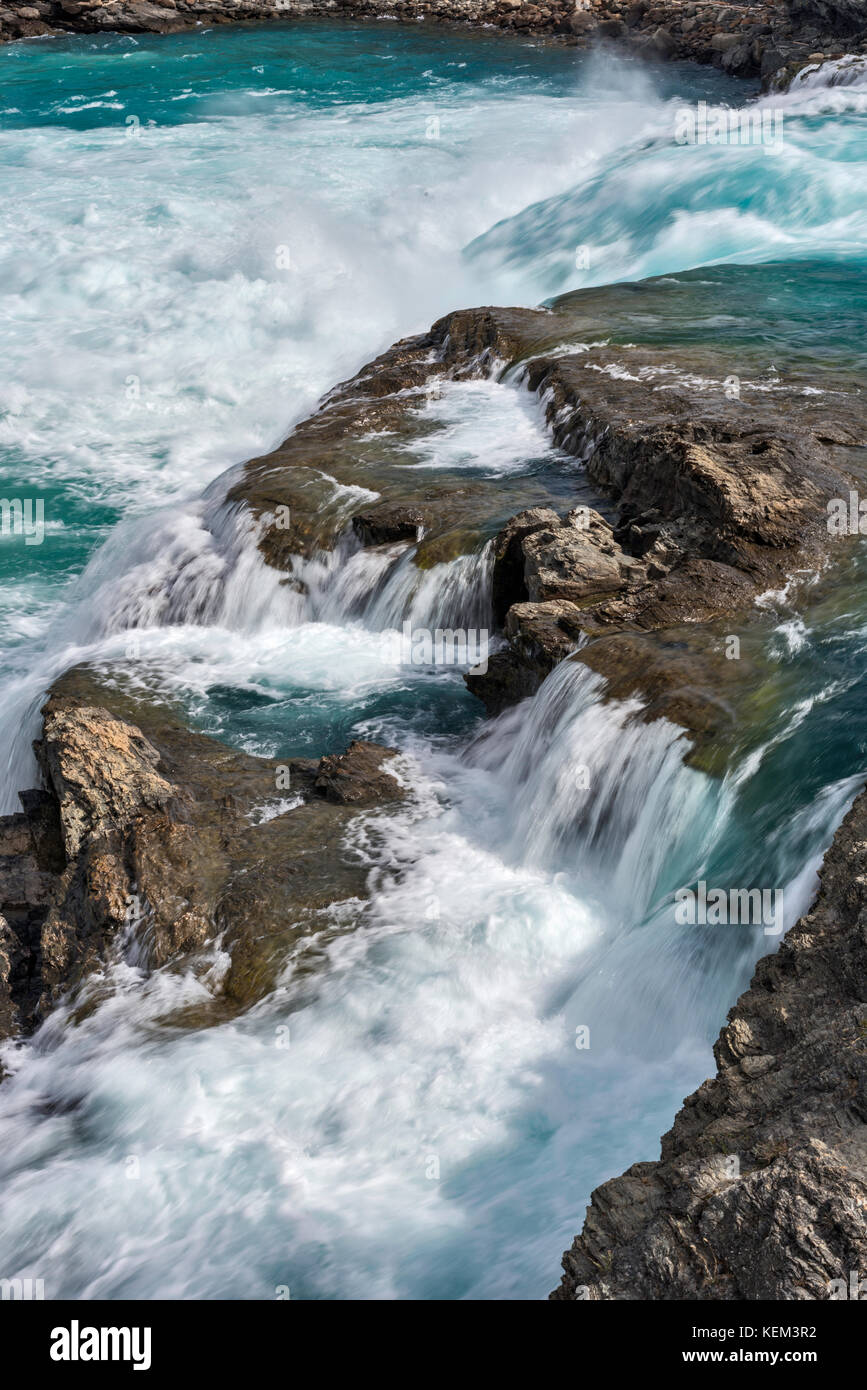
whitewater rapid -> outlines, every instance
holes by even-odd
[[[44,1278],[49,1297],[268,1298],[287,1285],[295,1298],[542,1297],[556,1281],[558,1256],[580,1226],[590,1187],[638,1158],[653,1157],[677,1104],[710,1070],[709,1044],[766,941],[758,931],[701,941],[673,921],[671,892],[705,872],[785,884],[787,926],[809,902],[819,857],[859,779],[841,752],[803,777],[790,804],[774,801],[780,759],[821,745],[858,677],[829,667],[864,651],[863,625],[800,627],[804,711],[781,711],[766,737],[721,781],[684,765],[685,737],[670,724],[635,722],[636,706],[603,702],[598,678],[576,663],[561,665],[535,698],[486,727],[458,676],[384,663],[381,631],[401,621],[480,624],[489,618],[489,554],[484,550],[418,575],[408,555],[370,556],[349,545],[308,563],[303,599],[263,565],[248,518],[223,503],[236,464],[273,446],[327,389],[389,343],[461,304],[536,300],[561,290],[725,260],[750,262],[853,255],[864,239],[858,85],[764,99],[785,106],[789,139],[774,159],[755,149],[678,149],[671,134],[682,103],[747,92],[705,72],[652,76],[636,64],[551,51],[498,38],[361,29],[351,51],[302,26],[283,50],[278,31],[59,42],[5,49],[0,164],[17,193],[0,211],[0,450],[10,478],[49,501],[50,536],[25,572],[3,573],[5,809],[36,774],[28,744],[50,679],[79,659],[125,660],[180,699],[203,729],[263,755],[325,752],[357,735],[397,744],[414,770],[411,807],[356,826],[354,848],[371,867],[371,901],[346,907],[356,929],[332,941],[312,975],[288,959],[281,987],[247,1016],[200,1034],[164,1029],[158,1020],[217,985],[226,964],[216,943],[209,973],[146,972],[122,951],[108,969],[100,1003],[73,1028],[64,1005],[26,1046],[2,1050],[13,1076],[0,1087],[0,1274]],[[438,427],[416,467],[505,477],[552,452],[540,408],[515,382],[456,385],[425,407]],[[794,631],[800,616],[780,603],[779,632]]]

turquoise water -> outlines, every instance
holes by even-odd
[[[572,97],[585,56],[563,47],[531,39],[517,40],[491,32],[458,32],[441,26],[331,24],[316,21],[283,26],[219,28],[159,37],[108,35],[78,36],[45,43],[20,43],[4,51],[3,111],[6,127],[60,126],[82,130],[119,123],[135,112],[141,121],[172,125],[262,112],[290,115],[310,109],[367,108],[383,103],[472,99],[504,93],[511,98]],[[714,70],[685,64],[669,66],[654,75],[654,88],[662,96],[690,95],[711,100],[757,91],[757,82],[733,82]]]
[[[459,674],[384,663],[380,631],[402,619],[485,618],[485,558],[471,556],[417,584],[410,564],[384,573],[357,555],[316,573],[308,604],[291,601],[257,559],[251,536],[222,512],[226,470],[276,444],[329,387],[397,338],[462,304],[537,301],[584,286],[589,339],[730,348],[733,372],[762,383],[851,390],[865,366],[863,90],[852,87],[766,100],[786,117],[783,149],[678,147],[672,134],[683,103],[747,101],[754,89],[687,66],[651,74],[636,63],[498,36],[419,27],[311,24],[138,38],[100,37],[8,45],[0,51],[0,169],[12,194],[0,209],[0,446],[4,495],[45,499],[45,544],[0,543],[0,629],[4,639],[5,809],[35,776],[29,745],[49,681],[76,659],[122,660],[134,628],[140,678],[172,692],[204,730],[267,756],[318,755],[361,735],[395,743],[409,759],[418,802],[381,826],[386,858],[360,830],[355,848],[377,873],[370,903],[347,908],[348,932],[329,947],[327,968],[300,980],[289,960],[282,988],[244,1018],[200,1034],[168,1033],[157,1020],[207,990],[201,978],[114,962],[110,997],[73,1029],[61,1010],[25,1048],[5,1050],[15,1075],[1,1087],[0,1273],[45,1278],[48,1296],[269,1298],[282,1283],[297,1297],[544,1297],[595,1184],[656,1149],[678,1103],[711,1069],[710,1043],[769,938],[677,928],[670,893],[694,878],[785,887],[787,924],[810,900],[818,860],[867,763],[860,678],[867,630],[860,557],[802,599],[771,595],[745,627],[754,715],[721,780],[684,767],[677,730],[633,723],[579,667],[562,666],[535,700],[486,727]],[[551,450],[538,404],[509,382],[454,386],[432,405],[421,464],[435,476],[546,474],[567,492],[583,486],[575,464]],[[581,802],[573,769],[591,764],[595,801]],[[591,1051],[575,1050],[575,1028],[591,1027]],[[291,1048],[274,1046],[289,1020]]]

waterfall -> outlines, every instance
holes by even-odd
[[[507,712],[478,738],[470,756],[479,767],[500,770],[507,783],[504,795],[512,809],[511,852],[544,869],[570,872],[584,891],[589,880],[613,901],[626,894],[623,910],[633,917],[654,899],[662,868],[676,861],[685,838],[694,837],[702,805],[708,801],[706,781],[682,765],[688,742],[682,730],[662,719],[648,725],[640,720],[641,701],[604,702],[605,681],[580,662],[566,660],[548,677],[532,703]]]
[[[357,619],[376,632],[399,627],[406,621],[419,628],[493,628],[491,593],[492,545],[489,541],[473,553],[420,570],[415,562],[416,546],[404,543],[364,549],[351,534],[344,534],[334,551],[297,567],[310,593],[309,620],[340,623]]]

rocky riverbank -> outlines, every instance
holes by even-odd
[[[0,7],[0,42],[66,32],[168,33],[201,25],[246,22],[286,22],[296,18],[383,18],[406,22],[429,21],[491,26],[583,46],[601,43],[622,46],[650,61],[688,60],[712,64],[733,74],[785,83],[804,65],[867,51],[867,14],[863,0],[756,0],[748,4],[711,0],[545,0],[541,4],[520,0],[283,0],[273,5],[264,0],[76,0],[6,0]]]
[[[861,1280],[867,1263],[867,792],[861,794],[839,829],[823,863],[820,892],[810,911],[789,931],[778,953],[761,959],[751,985],[732,1010],[714,1048],[718,1073],[686,1099],[663,1143],[660,1161],[639,1163],[593,1192],[583,1231],[563,1257],[564,1278],[551,1297],[557,1300],[792,1300],[864,1297],[849,1279]]]

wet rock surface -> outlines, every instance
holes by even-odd
[[[812,908],[788,933],[778,953],[760,960],[750,988],[735,1004],[714,1048],[718,1073],[686,1099],[663,1143],[660,1161],[637,1163],[593,1192],[583,1231],[563,1258],[564,1277],[553,1299],[742,1300],[804,1300],[848,1297],[850,1273],[867,1265],[867,794],[862,793],[843,822],[823,863],[820,892]]]
[[[355,514],[352,519],[353,530],[366,547],[403,541],[419,540],[425,525],[425,512],[420,508],[394,506],[386,504]]]
[[[336,930],[327,909],[365,896],[367,869],[343,840],[357,812],[400,802],[404,789],[390,771],[395,751],[356,740],[343,755],[274,763],[238,752],[192,730],[164,704],[125,692],[105,675],[77,667],[56,683],[45,706],[38,752],[46,789],[22,794],[23,812],[0,819],[0,1036],[31,1031],[59,998],[127,946],[137,960],[153,968],[173,962],[190,962],[219,935],[230,962],[215,992],[215,1017],[249,1005],[273,987],[295,944],[310,933]]]
[[[354,740],[343,755],[325,755],[320,761],[311,789],[312,794],[336,805],[364,806],[403,799],[403,791],[399,783],[389,771],[387,766],[395,751],[373,743]]]
[[[446,353],[446,325],[439,324],[430,332],[400,341],[326,396],[318,412],[299,424],[277,449],[246,464],[227,501],[244,505],[261,524],[260,550],[268,565],[295,576],[309,557],[334,550],[342,536],[365,548],[391,544],[417,545],[419,568],[473,551],[516,511],[538,498],[560,503],[563,495],[550,492],[544,477],[496,476],[483,472],[441,475],[413,467],[412,449],[436,426],[425,420],[424,409],[448,380],[483,376],[485,363],[466,353]]]

